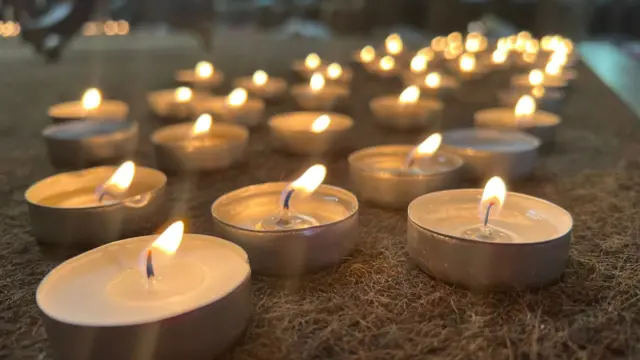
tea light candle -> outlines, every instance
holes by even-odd
[[[202,92],[194,92],[190,87],[177,87],[179,88],[153,91],[148,94],[147,100],[154,114],[167,122],[182,122],[193,118],[199,114],[206,111],[206,105],[214,98],[210,95]]]
[[[424,128],[431,126],[442,118],[443,102],[436,99],[420,97],[420,89],[414,85],[406,88],[399,96],[395,95],[389,95],[377,97],[370,101],[370,108],[379,124],[401,130]]]
[[[86,90],[80,101],[74,101],[59,103],[48,108],[48,116],[56,123],[73,120],[79,120],[87,118],[99,118],[126,119],[129,112],[129,106],[124,102],[117,100],[109,100],[103,99],[100,91],[94,87]]]
[[[349,90],[344,86],[334,83],[326,84],[324,76],[320,73],[314,73],[308,84],[299,84],[292,86],[291,93],[300,108],[307,110],[329,111],[335,108],[341,101],[349,96]]]
[[[476,55],[472,53],[465,53],[460,56],[458,61],[457,70],[457,74],[460,79],[465,80],[475,80],[483,77],[486,73],[486,69],[478,66],[477,62]]]
[[[571,215],[565,210],[547,201],[530,196],[506,191],[506,187],[500,178],[494,177],[487,182],[484,191],[477,189],[459,189],[431,193],[415,199],[408,207],[407,248],[410,258],[419,268],[442,281],[480,290],[498,290],[532,288],[543,286],[558,280],[566,266],[571,238],[573,222]]]
[[[276,146],[292,153],[304,155],[316,155],[325,153],[339,148],[340,143],[347,131],[351,129],[353,125],[353,119],[345,115],[334,113],[310,112],[292,112],[273,116],[268,122],[272,138]]]
[[[514,87],[529,87],[542,86],[546,88],[563,88],[567,86],[567,82],[560,77],[550,77],[546,76],[541,70],[537,69],[532,69],[528,74],[514,75],[511,79],[511,85]]]
[[[294,61],[292,68],[295,72],[304,78],[309,78],[313,74],[317,72],[324,72],[326,67],[321,59],[318,54],[314,53],[310,53],[304,60],[298,60]]]
[[[494,108],[477,111],[474,115],[475,126],[486,127],[520,129],[537,137],[544,143],[550,143],[554,142],[557,127],[561,122],[561,118],[554,114],[536,109],[536,103],[534,98],[529,95],[523,95],[517,103],[514,110],[509,108]]]
[[[98,360],[143,358],[166,359],[208,359],[220,354],[241,336],[249,321],[252,310],[250,283],[250,269],[246,253],[236,245],[215,237],[193,234],[183,234],[184,224],[176,221],[159,236],[144,236],[117,241],[97,248],[66,261],[49,273],[41,282],[36,293],[36,301],[43,314],[44,326],[53,349],[60,358],[69,359],[89,358]]]
[[[206,105],[202,112],[211,113],[222,121],[236,124],[248,127],[254,127],[260,124],[263,120],[263,116],[265,104],[263,100],[258,98],[250,98],[247,91],[243,88],[235,88],[226,96],[214,96]]]
[[[576,70],[569,68],[565,68],[564,64],[552,61],[549,61],[544,69],[544,74],[545,78],[549,78],[551,82],[555,81],[562,82],[563,80],[567,82],[573,81],[577,78],[577,74]]]
[[[395,56],[400,56],[403,52],[404,48],[404,44],[399,34],[393,33],[388,36],[385,40],[385,50],[388,55]]]
[[[151,141],[155,149],[157,163],[161,169],[170,171],[215,170],[227,168],[242,158],[248,142],[249,134],[247,129],[239,125],[215,122],[210,114],[202,114],[195,123],[183,123],[162,127],[151,134]]]
[[[361,64],[365,67],[373,66],[376,61],[376,53],[375,49],[371,46],[365,46],[365,47],[353,54],[353,59],[357,62]]]
[[[492,52],[490,63],[490,66],[496,69],[506,68],[509,64],[509,52],[508,50],[496,49],[496,50]]]
[[[523,95],[531,95],[536,101],[540,109],[551,112],[558,112],[562,106],[562,102],[564,98],[564,92],[555,88],[548,88],[548,89],[538,85],[530,88],[511,88],[498,91],[497,96],[500,104],[507,107],[514,107]]]
[[[324,74],[325,78],[329,83],[333,82],[346,85],[350,84],[353,76],[353,73],[351,69],[347,67],[343,67],[338,63],[332,63],[327,66]]]
[[[403,72],[403,81],[406,83],[413,83],[414,79],[419,78],[424,78],[425,74],[428,69],[428,65],[429,61],[427,56],[421,54],[417,54],[411,59],[409,71]]]
[[[457,89],[458,89],[459,85],[458,81],[453,77],[437,72],[431,72],[415,79],[405,79],[405,85],[410,86],[414,85],[419,86],[423,94],[432,96],[441,97],[447,96]]]
[[[351,181],[357,189],[360,199],[380,206],[398,209],[405,208],[412,200],[421,195],[430,192],[454,187],[458,181],[463,162],[460,157],[443,151],[438,151],[442,138],[440,134],[436,133],[430,136],[422,143],[416,147],[409,145],[390,145],[371,147],[354,152],[349,157],[349,164]]]
[[[199,61],[193,69],[186,69],[178,70],[175,74],[175,80],[180,83],[184,84],[191,87],[209,89],[215,88],[222,84],[224,80],[224,74],[216,69],[212,63],[205,61]]]
[[[291,183],[278,182],[248,186],[219,197],[212,205],[212,211],[215,232],[222,237],[233,241],[247,251],[252,268],[255,272],[270,275],[289,275],[305,273],[319,270],[338,264],[354,247],[357,241],[358,201],[354,195],[340,188],[321,184],[327,170],[321,165],[314,165],[295,181]]]
[[[445,50],[447,46],[447,38],[442,36],[436,36],[431,40],[430,44],[432,49],[437,53],[443,53]]]
[[[373,74],[383,78],[389,78],[397,75],[400,69],[396,66],[396,62],[394,58],[388,55],[379,59],[377,66],[372,66],[367,68],[368,71]]]
[[[166,176],[158,170],[142,167],[136,167],[129,161],[118,168],[111,166],[103,166],[77,171],[56,174],[32,185],[25,193],[32,225],[38,241],[42,244],[79,249],[90,248],[116,240],[124,233],[136,233],[149,226],[165,219],[157,219],[162,216],[163,191],[167,180]]]
[[[466,128],[447,131],[443,133],[443,149],[459,156],[464,160],[466,170],[471,177],[483,179],[496,175],[511,179],[519,179],[530,175],[537,160],[537,151],[541,144],[541,140],[536,137],[519,131],[478,128]]]
[[[269,76],[264,70],[258,70],[250,77],[242,77],[234,81],[236,87],[247,89],[251,94],[266,100],[272,100],[283,97],[287,89],[287,82],[282,78]]]
[[[486,38],[482,34],[473,32],[468,34],[465,40],[465,51],[472,53],[478,53],[486,50],[488,42]]]
[[[45,128],[42,133],[45,140],[50,160],[54,166],[64,168],[80,168],[92,165],[114,162],[120,162],[134,154],[137,145],[138,129],[138,124],[134,122],[108,119],[91,119],[87,120],[70,121],[52,125]]]

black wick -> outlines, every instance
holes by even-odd
[[[488,206],[486,212],[484,220],[484,225],[485,229],[487,227],[490,211],[494,204],[492,201]]]
[[[155,274],[152,259],[152,250],[150,249],[149,248],[147,252],[146,263],[146,274],[148,279],[150,279],[155,276]]]

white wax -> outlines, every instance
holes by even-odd
[[[266,98],[271,98],[280,96],[286,91],[287,87],[287,83],[284,79],[277,77],[269,77],[267,82],[261,85],[256,84],[253,80],[252,75],[247,77],[242,77],[235,80],[234,83],[235,87],[239,87],[244,88],[256,96]]]
[[[504,205],[500,212],[494,211],[490,214],[489,224],[493,229],[508,234],[510,238],[500,238],[496,240],[485,240],[489,242],[532,243],[553,240],[566,234],[572,229],[573,221],[571,215],[565,210],[547,201],[526,195],[508,192]],[[440,234],[477,241],[486,241],[475,238],[464,236],[465,231],[482,226],[483,216],[480,212],[481,189],[459,189],[432,193],[421,196],[409,204],[408,213],[410,220],[421,227]]]
[[[554,114],[544,111],[539,110],[529,117],[523,118],[516,118],[513,108],[491,108],[478,111],[474,114],[475,124],[482,126],[496,126],[512,128],[546,127],[557,126],[560,122],[560,117]]]
[[[452,171],[460,167],[461,162],[458,158],[443,152],[437,152],[432,157],[421,156],[415,157],[410,168],[407,167],[407,159],[414,146],[402,145],[387,145],[385,146],[379,146],[363,149],[352,154],[349,159],[350,162],[366,171],[380,173],[384,173],[395,176],[411,177],[412,176],[419,177],[423,175],[434,175]]]
[[[149,92],[147,96],[147,100],[154,113],[163,116],[170,114],[176,105],[183,105],[192,107],[195,114],[206,112],[207,109],[206,104],[212,100],[213,96],[203,92],[194,91],[192,97],[189,101],[182,103],[176,102],[175,89],[166,89]]]
[[[507,153],[515,153],[533,150],[539,147],[541,143],[539,139],[518,131],[510,131],[476,128],[466,128],[464,129],[451,130],[443,133],[443,144],[447,146],[464,149],[471,151],[481,151]]]
[[[48,111],[48,115],[53,118],[72,119],[78,119],[91,117],[94,118],[101,118],[124,119],[128,116],[129,110],[129,106],[124,102],[116,100],[103,100],[97,108],[88,110],[84,108],[81,101],[73,101],[57,104],[50,107]]]
[[[65,323],[86,326],[121,326],[153,322],[185,313],[215,302],[234,290],[251,275],[246,253],[239,247],[222,239],[196,234],[185,234],[179,249],[173,257],[168,258],[159,251],[154,251],[153,256],[157,280],[150,287],[144,271],[144,259],[141,255],[157,237],[147,236],[114,242],[92,250],[66,261],[49,273],[42,281],[36,293],[36,300],[42,311],[50,317]]]
[[[269,122],[269,126],[283,133],[298,132],[306,132],[313,134],[311,130],[312,126],[316,119],[323,115],[328,115],[331,121],[328,126],[323,132],[314,134],[319,135],[325,132],[345,131],[353,126],[353,120],[349,117],[343,114],[327,112],[301,111],[299,112],[290,112],[276,115],[270,118]]]
[[[211,76],[207,77],[201,77],[197,76],[194,69],[185,69],[179,70],[175,73],[175,80],[181,83],[189,84],[195,87],[199,86],[212,87],[216,87],[221,84],[224,80],[224,74],[219,71],[215,71]]]

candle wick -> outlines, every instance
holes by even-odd
[[[283,210],[289,210],[290,208],[290,201],[295,189],[289,189],[284,196],[283,201]]]
[[[155,275],[152,259],[152,250],[148,249],[147,253],[146,262],[146,273],[147,279],[152,279]]]
[[[490,211],[494,204],[492,201],[488,206],[485,214],[484,221],[484,226],[485,230],[486,230],[488,223],[490,212]]]

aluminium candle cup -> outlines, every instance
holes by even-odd
[[[200,114],[206,111],[206,104],[212,100],[213,96],[202,92],[194,91],[192,97],[189,101],[182,103],[176,101],[175,94],[175,89],[165,89],[153,91],[147,94],[147,100],[154,114],[166,123],[173,123],[190,121],[195,118]]]
[[[351,82],[353,78],[353,71],[350,67],[342,66],[342,72],[341,76],[336,79],[333,79],[328,76],[328,67],[325,67],[322,73],[327,84],[331,84],[332,83],[338,85],[346,86],[348,87]],[[310,80],[314,73],[305,73],[304,77],[306,80]]]
[[[409,77],[404,78],[404,84],[406,87],[414,85],[420,87],[421,95],[426,96],[431,96],[435,97],[442,98],[449,96],[453,93],[458,89],[460,85],[458,81],[453,77],[445,74],[441,74],[441,81],[440,86],[436,87],[429,87],[425,82],[426,74],[421,76]]]
[[[129,113],[129,107],[124,101],[104,99],[97,108],[88,110],[83,107],[82,101],[73,101],[56,104],[48,108],[48,115],[54,123],[77,120],[81,120],[89,118],[95,118],[126,119]]]
[[[420,98],[414,103],[410,103],[404,104],[400,103],[397,95],[389,95],[373,98],[369,104],[370,108],[376,120],[380,125],[402,131],[406,130],[430,128],[441,120],[444,106],[441,101],[433,98]]]
[[[265,103],[262,99],[253,97],[248,97],[245,103],[238,106],[227,104],[227,96],[212,96],[204,106],[203,112],[209,112],[217,119],[226,122],[244,126],[250,128],[260,125],[264,118],[263,114],[265,109]]]
[[[319,155],[330,151],[339,149],[343,138],[347,131],[351,129],[353,125],[353,119],[346,115],[335,113],[311,112],[290,112],[276,115],[270,118],[268,122],[272,139],[277,147],[294,154],[301,155]],[[313,122],[322,115],[328,115],[331,121],[326,129],[318,133],[314,133],[311,129]]]
[[[267,101],[272,101],[281,98],[285,95],[288,85],[286,81],[282,78],[276,77],[269,77],[267,82],[262,85],[258,85],[253,82],[253,78],[250,76],[248,77],[242,77],[235,80],[234,85],[245,89],[254,96],[261,98]]]
[[[563,89],[569,86],[569,82],[561,77],[544,76],[544,79],[542,84],[545,88],[556,89]],[[511,86],[515,88],[531,88],[531,84],[529,80],[529,74],[521,74],[519,75],[514,75],[511,79]]]
[[[144,274],[138,268],[140,255],[158,236],[145,236],[118,241],[87,252],[65,262],[50,272],[41,282],[36,292],[36,299],[52,349],[59,359],[76,360],[151,359],[164,360],[182,359],[209,360],[221,354],[240,338],[249,322],[253,309],[250,282],[250,270],[246,254],[240,247],[219,238],[195,234],[185,234],[177,252],[167,264],[165,274],[161,274],[162,266],[156,266],[158,277],[155,284],[157,290],[150,295],[143,280]],[[180,282],[179,286],[162,288],[163,281]],[[142,291],[134,291],[138,286]]]
[[[299,215],[316,219],[319,225],[296,229],[266,230],[260,226],[261,222],[274,217],[279,213],[281,205],[280,201],[282,192],[289,183],[283,182],[276,182],[249,186],[226,194],[217,199],[212,206],[214,229],[218,235],[239,245],[248,253],[253,272],[261,274],[279,276],[298,275],[317,271],[337,264],[352,251],[358,241],[358,202],[356,197],[344,189],[327,185],[320,185],[313,194],[305,198],[299,199],[293,196],[291,200],[291,207]]]
[[[485,127],[501,129],[510,129],[519,130],[530,134],[536,137],[542,141],[543,145],[551,144],[555,142],[556,132],[558,126],[561,122],[561,118],[557,115],[541,110],[537,110],[529,119],[517,121],[513,108],[492,108],[480,110],[474,113],[474,124],[478,127]]]
[[[426,193],[455,187],[459,180],[463,162],[460,157],[440,150],[430,158],[417,158],[412,169],[404,168],[407,157],[416,146],[410,145],[387,145],[367,148],[352,153],[348,158],[350,175],[351,180],[358,193],[359,199],[384,207],[396,209],[404,209],[414,199]]]
[[[95,189],[109,179],[116,170],[115,166],[102,166],[82,170],[57,174],[37,182],[27,189],[25,193],[32,225],[39,243],[46,246],[83,250],[91,248],[120,239],[123,234],[134,235],[153,230],[164,221],[164,190],[167,179],[163,173],[154,169],[138,166],[128,193],[128,198],[122,202],[106,201],[102,204],[98,203],[95,193]]]
[[[480,179],[487,179],[494,175],[513,180],[522,178],[530,175],[537,160],[538,149],[541,145],[541,140],[536,137],[519,131],[478,128],[465,128],[463,129],[450,130],[443,133],[443,144],[440,149],[456,154],[461,157],[465,164],[464,168],[470,177]]]
[[[308,83],[296,84],[291,87],[291,94],[300,108],[304,110],[315,111],[329,111],[338,107],[350,94],[349,89],[345,86],[327,82],[322,89],[315,91],[311,89]]]
[[[42,135],[44,137],[51,163],[56,167],[63,168],[80,168],[93,165],[119,162],[132,156],[137,146],[138,124],[134,122],[106,119],[93,119],[87,120],[70,121],[58,124],[50,125],[43,130]]]
[[[482,240],[463,234],[467,229],[482,227],[477,208],[482,195],[482,189],[458,189],[438,192],[424,195],[414,200],[408,207],[407,246],[409,257],[421,270],[445,282],[477,290],[507,290],[542,287],[559,279],[566,267],[572,232],[572,217],[567,211],[549,202],[526,195],[508,192],[503,210],[496,216],[490,217],[489,224],[493,229],[511,235],[511,238]]]
[[[300,60],[295,60],[292,65],[292,70],[302,78],[304,79],[308,79],[316,72],[320,72],[324,74],[326,71],[327,65],[324,59],[321,64],[317,67],[313,69],[307,68],[305,64],[305,59]]]
[[[212,75],[208,77],[201,77],[197,76],[194,69],[183,69],[175,72],[174,77],[177,82],[186,86],[189,86],[196,89],[201,89],[205,90],[216,88],[220,86],[224,81],[224,74],[218,71],[214,71]]]
[[[513,88],[497,91],[497,97],[499,104],[514,109],[519,99],[524,95],[532,95],[536,99],[537,107],[543,110],[555,113],[559,112],[562,107],[562,104],[564,100],[564,92],[558,89],[550,88],[545,89],[543,97],[536,97],[532,92],[532,88]]]
[[[154,146],[157,164],[160,169],[172,172],[217,170],[226,168],[242,159],[249,137],[249,130],[239,125],[215,122],[207,133],[192,139],[192,123],[185,123],[166,126],[159,129],[152,133],[151,140]]]

